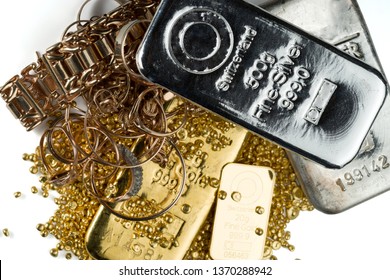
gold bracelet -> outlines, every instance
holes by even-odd
[[[74,23],[77,27],[77,31],[64,34],[62,41],[47,49],[45,54],[38,56],[37,62],[30,64],[22,70],[20,76],[16,75],[7,82],[0,90],[1,97],[5,100],[9,109],[28,131],[32,130],[48,117],[63,109],[79,96],[86,92],[95,85],[110,76],[113,71],[120,67],[120,61],[115,60],[115,37],[123,25],[133,20],[140,19],[150,19],[154,13],[158,1],[131,0],[127,2],[110,13],[84,25],[80,20]],[[144,33],[138,28],[133,28],[131,34],[134,40]]]

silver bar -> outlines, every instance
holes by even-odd
[[[289,153],[290,158],[306,194],[309,199],[318,210],[332,214],[339,213],[370,199],[390,189],[390,134],[388,128],[388,122],[390,118],[390,101],[386,100],[361,148],[357,157],[350,163],[340,170],[327,169],[304,158],[294,153]],[[379,70],[382,71],[373,43],[363,17],[356,0],[292,0],[267,7],[269,12],[293,23],[319,37],[335,45],[352,56],[363,60]]]
[[[138,53],[137,61],[140,72],[148,79],[250,130],[327,167],[340,168],[351,161],[355,157],[375,118],[384,101],[387,88],[384,78],[379,71],[292,25],[248,3],[238,0],[230,0],[227,6],[225,1],[199,0],[162,0]],[[318,89],[325,79],[337,85],[337,89],[324,110],[321,120],[315,125],[304,118],[317,93]]]

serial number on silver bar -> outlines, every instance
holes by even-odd
[[[163,0],[139,49],[137,59],[140,72],[148,79],[250,130],[327,167],[339,168],[350,162],[357,154],[359,149],[383,103],[386,95],[386,83],[381,73],[375,69],[348,55],[338,49],[250,4],[240,0],[224,1],[200,0],[195,1],[175,0]]]

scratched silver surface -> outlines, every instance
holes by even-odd
[[[363,145],[357,157],[350,163],[343,168],[338,170],[327,169],[291,152],[290,157],[306,193],[310,200],[317,209],[327,213],[335,214],[346,210],[378,195],[390,189],[390,137],[388,127],[390,116],[390,100],[387,99]],[[279,1],[275,4],[267,7],[268,11],[298,26],[347,52],[351,55],[364,61],[382,71],[380,63],[363,17],[356,0],[292,0],[290,1]]]
[[[137,58],[139,70],[146,78],[250,130],[327,167],[339,168],[351,161],[355,157],[381,106],[386,94],[386,86],[380,72],[319,39],[241,0],[220,1],[212,0],[162,0],[157,12],[140,47]],[[297,14],[305,10],[299,7]]]

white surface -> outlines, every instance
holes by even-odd
[[[12,237],[6,238],[0,232],[0,259],[12,264],[23,263],[42,271],[50,271],[50,267],[41,264],[53,259],[48,252],[56,243],[56,239],[42,238],[36,228],[37,223],[46,222],[54,212],[55,206],[53,201],[31,193],[30,188],[34,185],[39,186],[37,177],[29,173],[30,164],[21,159],[23,152],[33,152],[38,142],[39,134],[35,132],[26,133],[24,129],[5,107],[4,101],[0,100],[0,125],[1,137],[0,154],[2,159],[0,169],[0,229],[9,228]],[[354,267],[355,261],[366,263],[368,267],[375,267],[378,262],[388,260],[390,223],[388,216],[390,212],[390,191],[341,214],[329,216],[316,211],[303,213],[287,227],[292,233],[291,243],[296,246],[295,252],[291,253],[286,250],[280,250],[276,252],[280,259],[288,260],[297,258],[322,265],[325,270],[335,264],[346,270]],[[66,26],[75,19],[81,0],[21,0],[17,1],[2,1],[0,5],[1,12],[0,23],[0,85],[4,83],[29,63],[35,61],[35,50],[42,52],[49,46],[57,42]],[[380,0],[360,0],[359,2],[375,43],[379,57],[388,76],[390,75],[389,29],[390,23],[390,1]],[[20,190],[24,195],[16,200],[12,194]]]

